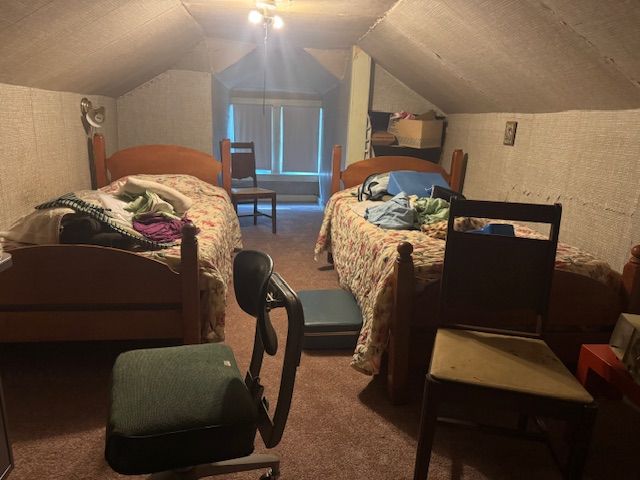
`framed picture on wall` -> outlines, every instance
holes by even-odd
[[[504,145],[513,146],[515,142],[515,138],[517,126],[518,123],[515,121],[507,121],[506,123],[504,135]]]

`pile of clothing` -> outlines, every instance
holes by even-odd
[[[449,214],[449,202],[441,198],[420,197],[413,199],[404,192],[400,192],[391,199],[376,206],[367,208],[365,212],[364,218],[370,222],[384,229],[406,230],[421,229],[423,225],[429,225],[434,223],[448,220]]]
[[[94,244],[119,248],[131,248],[137,245],[153,249],[171,247],[182,235],[182,229],[185,224],[192,223],[185,214],[192,204],[191,199],[174,189],[158,183],[134,177],[130,177],[114,195],[98,191],[92,192],[91,199],[79,197],[72,193],[64,195],[52,201],[38,206],[39,210],[51,208],[69,208],[74,212],[64,216],[61,223],[60,243],[73,243]]]

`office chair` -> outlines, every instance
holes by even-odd
[[[237,215],[241,217],[252,216],[254,225],[256,225],[258,216],[264,216],[270,218],[272,223],[272,233],[276,233],[277,228],[276,217],[276,207],[277,203],[275,191],[258,187],[256,169],[255,151],[254,142],[231,142],[226,138],[220,142],[220,148],[223,167],[223,177],[228,176],[228,180],[223,178],[223,183],[228,192],[237,214],[239,203],[253,202],[253,213],[244,215]],[[252,187],[245,187],[235,188],[231,187],[231,180],[236,179],[245,179],[249,177],[252,181]],[[271,200],[271,215],[258,210],[258,200],[263,198]]]
[[[530,416],[543,426],[538,416],[564,419],[573,426],[570,442],[570,450],[563,468],[564,478],[581,479],[597,408],[592,397],[564,366],[542,339],[547,313],[561,217],[561,205],[537,205],[452,199],[441,284],[439,328],[436,334],[425,386],[414,475],[414,480],[426,480],[436,424],[440,405],[472,401],[474,409],[496,409],[519,413],[518,431],[527,436]],[[549,238],[545,240],[512,236],[490,235],[454,230],[455,219],[461,216],[542,223],[550,226]]]
[[[243,311],[256,319],[255,340],[249,369],[243,381],[232,351],[226,344],[217,343],[128,351],[118,357],[113,368],[105,453],[106,460],[116,472],[131,475],[153,473],[152,479],[193,479],[248,470],[269,468],[263,479],[278,479],[280,474],[278,457],[270,454],[253,454],[255,437],[258,430],[267,448],[272,448],[278,444],[283,434],[291,402],[297,367],[300,361],[303,329],[303,311],[297,296],[280,276],[274,272],[272,259],[264,253],[249,250],[237,253],[234,262],[234,289],[237,300]],[[287,312],[288,328],[279,392],[273,416],[269,416],[269,405],[259,378],[264,354],[275,355],[278,349],[278,339],[269,317],[270,310],[284,306]]]

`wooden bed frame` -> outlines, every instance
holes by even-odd
[[[640,313],[640,245],[631,248],[631,256],[622,273],[622,291],[616,291],[597,281],[574,273],[559,270],[555,271],[550,301],[549,326],[574,325],[588,325],[594,327],[593,331],[578,332],[555,329],[548,332],[545,340],[566,364],[576,364],[580,346],[584,343],[607,343],[613,326],[621,312]],[[410,243],[404,242],[398,245],[398,256],[395,263],[393,277],[394,299],[387,356],[387,387],[392,403],[401,403],[407,400],[410,375],[426,371],[436,327],[437,306],[439,299],[439,282],[430,285],[422,291],[418,291],[412,256],[413,247]],[[410,169],[440,173],[447,179],[454,190],[462,191],[466,161],[463,150],[455,150],[453,154],[451,172],[447,173],[440,166],[423,160],[406,157],[378,157],[354,163],[341,172],[341,147],[336,145],[333,152],[332,193],[339,191],[341,179],[345,189],[361,184],[369,174],[393,170]],[[411,168],[412,163],[420,168]]]
[[[14,266],[0,275],[0,342],[69,341],[178,338],[185,343],[201,343],[203,336],[200,313],[198,248],[195,231],[192,227],[185,229],[181,247],[181,264],[179,274],[161,262],[127,251],[91,245],[54,245],[22,247],[11,250]],[[138,146],[120,151],[106,158],[104,136],[95,134],[93,141],[94,170],[98,186],[130,174],[190,174],[215,185],[222,166],[210,155],[184,147],[169,145]]]

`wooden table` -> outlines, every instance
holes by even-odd
[[[578,362],[577,375],[579,381],[586,387],[591,372],[601,377],[608,384],[614,387],[618,391],[629,398],[635,404],[640,406],[640,384],[635,382],[620,360],[616,356],[607,344],[586,344],[581,346],[581,348]]]

